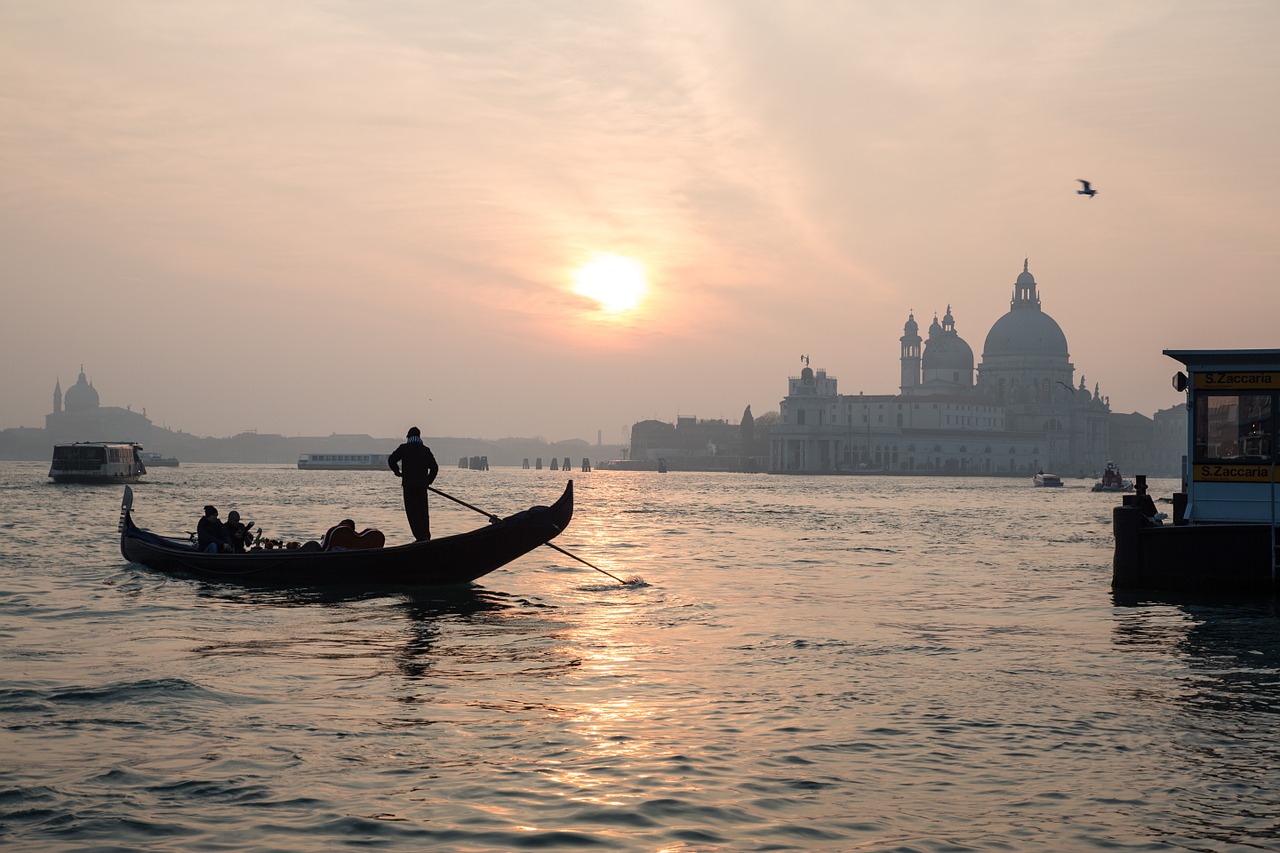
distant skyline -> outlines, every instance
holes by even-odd
[[[239,433],[400,435],[412,423],[431,435],[623,441],[633,421],[773,412],[805,353],[850,393],[894,393],[899,385],[898,338],[911,309],[923,328],[949,304],[978,361],[988,329],[1004,312],[1025,258],[1090,390],[1097,381],[1115,411],[1151,413],[1179,402],[1162,348],[1275,347],[1280,213],[1280,6],[1264,2],[883,3],[716,0],[456,4],[436,2],[162,4],[127,0],[105,4],[0,3],[0,256],[6,308],[0,315],[0,427],[42,426],[56,379],[67,389],[82,364],[106,404],[146,411],[155,424],[211,437]]]

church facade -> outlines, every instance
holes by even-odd
[[[780,402],[780,422],[771,430],[769,470],[782,473],[855,473],[862,472],[995,475],[1030,475],[1040,470],[1069,475],[1099,472],[1107,459],[1110,406],[1096,384],[1090,392],[1082,375],[1077,385],[1065,335],[1055,320],[1042,309],[1037,284],[1026,261],[1015,282],[1009,311],[990,328],[977,366],[971,346],[959,335],[950,305],[941,321],[935,317],[923,340],[913,314],[909,314],[900,341],[901,380],[897,394],[839,394],[836,378],[806,365],[799,377],[789,377],[787,396]]]

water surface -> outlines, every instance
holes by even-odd
[[[1023,480],[574,472],[578,514],[557,544],[634,584],[624,586],[546,547],[464,589],[364,594],[249,590],[166,577],[121,560],[115,535],[120,489],[46,484],[47,464],[0,462],[0,841],[7,850],[623,850],[819,850],[864,851],[1278,849],[1280,628],[1272,602],[1119,600],[1110,593],[1110,496],[1090,493],[1084,480],[1048,491]],[[395,479],[377,472],[307,472],[271,465],[186,465],[153,471],[134,491],[138,523],[165,532],[192,530],[205,502],[237,510],[278,538],[314,538],[343,516],[385,530],[391,543],[409,540]],[[485,510],[505,514],[556,498],[567,475],[547,471],[446,469],[437,486]],[[432,498],[433,531],[441,536],[485,523],[471,510]],[[1170,495],[1174,482],[1154,480],[1153,494]]]

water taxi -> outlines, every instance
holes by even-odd
[[[141,455],[142,446],[134,442],[76,442],[68,444],[58,444],[54,446],[51,466],[48,476],[55,482],[61,483],[116,484],[136,483],[146,471]]]
[[[1275,414],[1280,403],[1280,350],[1266,350],[1164,350],[1164,354],[1182,363],[1186,369],[1174,375],[1174,388],[1186,392],[1189,422],[1181,492],[1173,494],[1172,524],[1164,525],[1146,491],[1145,475],[1137,475],[1134,495],[1126,495],[1113,511],[1114,548],[1113,587],[1123,589],[1191,590],[1212,592],[1277,591],[1277,526],[1280,492],[1275,454],[1277,423]]]
[[[296,467],[303,470],[389,470],[388,454],[314,453],[307,453],[300,456]]]
[[[1113,461],[1107,461],[1101,478],[1092,487],[1092,492],[1133,492],[1133,482],[1123,477],[1117,464]]]
[[[1036,473],[1032,479],[1033,485],[1037,487],[1061,487],[1063,483],[1058,475],[1041,471]]]

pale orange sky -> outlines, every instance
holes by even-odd
[[[430,434],[624,440],[633,421],[728,417],[775,410],[802,353],[837,377],[844,393],[896,393],[899,337],[910,308],[924,327],[948,305],[979,362],[987,330],[1004,313],[1026,256],[1047,310],[1063,327],[1077,373],[1110,397],[1113,410],[1150,412],[1177,402],[1163,348],[1279,347],[1280,5],[1272,2],[753,2],[746,0],[639,2],[118,2],[0,3],[0,245],[5,307],[0,323],[0,427],[43,425],[55,379],[70,387],[82,362],[106,404],[144,408],[155,423],[208,436],[240,432],[401,434],[412,423]],[[650,290],[638,310],[607,315],[573,289],[574,270],[600,252],[632,258],[646,266]],[[1077,196],[1077,177],[1095,182],[1097,198]]]

